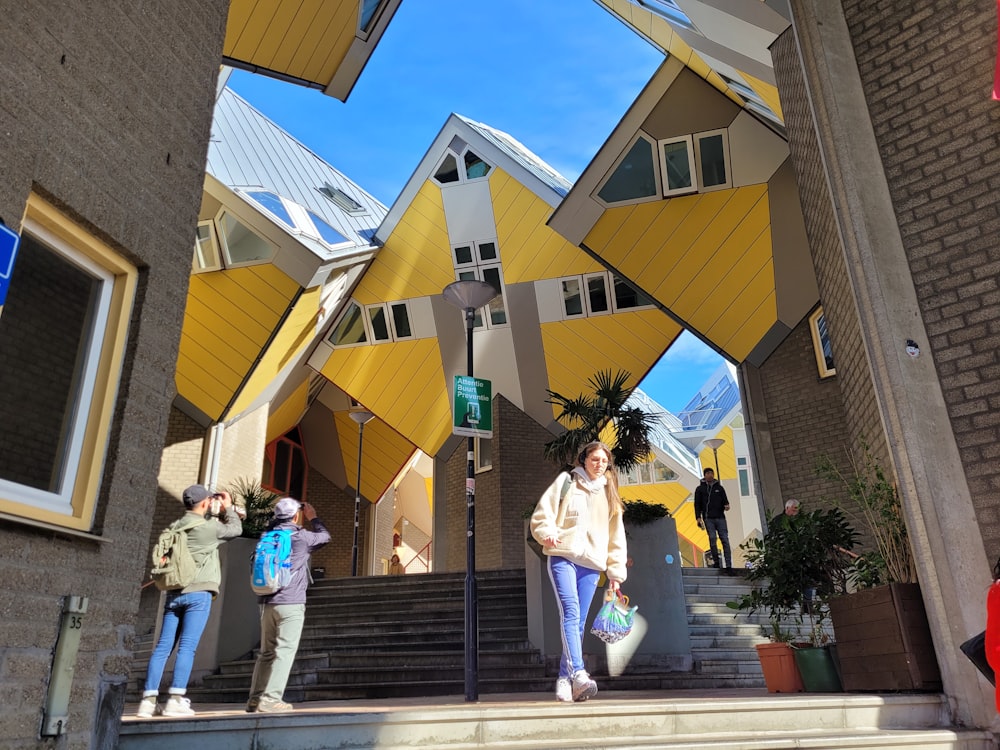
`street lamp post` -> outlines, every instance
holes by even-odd
[[[713,438],[705,441],[705,444],[713,450],[714,461],[715,465],[714,470],[715,470],[716,480],[721,482],[721,477],[719,471],[717,451],[726,441],[720,438]]]
[[[467,557],[466,561],[464,638],[465,646],[465,701],[478,701],[478,600],[476,579],[475,546],[475,492],[474,437],[469,435],[467,445],[467,473],[466,486],[467,508]],[[487,304],[498,295],[498,290],[486,282],[475,280],[461,280],[449,284],[442,292],[446,302],[464,311],[467,347],[467,375],[473,378],[473,332],[475,311]]]
[[[364,425],[374,417],[373,413],[364,409],[354,409],[349,412],[349,417],[359,425],[359,439],[357,473],[354,518],[351,575],[353,577],[357,576],[358,564],[358,548],[359,520],[361,500],[361,473]]]

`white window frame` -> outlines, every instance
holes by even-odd
[[[753,495],[752,472],[749,458],[745,456],[737,456],[737,478],[739,491],[741,497],[749,497]],[[747,490],[746,494],[743,491],[743,484],[745,480]]]
[[[474,328],[500,329],[510,327],[510,321],[509,306],[506,299],[506,288],[503,273],[502,263],[492,262],[478,266],[466,266],[456,269],[455,281],[473,279],[485,282],[484,271],[488,269],[495,269],[499,270],[500,292],[500,297],[503,303],[506,322],[502,323],[494,323],[488,313],[489,308],[488,304],[476,310],[473,324]],[[484,309],[488,314],[483,314]]]
[[[468,177],[465,160],[466,154],[470,151],[476,152],[468,143],[458,153],[451,148],[447,148],[443,156],[439,159],[431,173],[431,179],[442,188],[489,179],[496,169],[496,165],[489,161],[479,152],[475,155],[490,167],[485,174],[479,177]],[[451,182],[442,182],[435,177],[449,155],[455,159],[458,169],[458,180]]]
[[[563,320],[575,319],[642,310],[655,309],[655,304],[639,305],[632,307],[620,307],[615,290],[615,280],[616,276],[613,272],[605,270],[574,276],[559,277],[560,312]],[[578,314],[567,313],[563,286],[566,281],[575,281],[579,284],[582,301],[582,312]],[[603,282],[608,302],[608,310],[594,311],[592,307],[588,281],[595,278],[600,278]]]
[[[201,273],[221,270],[223,266],[218,234],[214,220],[199,221],[197,225],[192,269],[192,273]],[[206,246],[210,248],[210,253],[214,262],[202,264],[201,260],[204,254],[203,250]],[[208,236],[207,240],[202,240],[199,233],[203,228],[208,230]]]
[[[62,445],[58,485],[53,492],[0,478],[0,512],[27,518],[32,522],[87,531],[91,527],[103,470],[138,277],[137,269],[41,198],[31,195],[20,230],[98,282],[79,373],[64,421],[67,436]]]
[[[695,153],[692,136],[687,135],[674,138],[657,140],[657,151],[661,177],[662,193],[666,197],[678,195],[683,195],[695,193],[699,190],[697,165],[695,159]],[[664,147],[675,143],[682,143],[686,144],[688,162],[690,166],[692,185],[670,188],[666,158]]]
[[[412,309],[407,300],[362,304],[352,297],[348,301],[343,310],[331,326],[330,332],[326,337],[327,343],[336,349],[376,345],[414,339]],[[355,305],[361,312],[361,319],[365,334],[366,340],[361,342],[351,343],[335,343],[332,339],[333,333]],[[399,334],[393,314],[392,306],[403,306],[410,324],[411,332],[409,336],[403,336]],[[389,338],[376,338],[372,315],[373,309],[381,309],[385,318]]]
[[[697,179],[700,186],[698,191],[703,193],[732,188],[732,172],[727,128],[713,130],[700,132],[693,135],[694,143],[694,150]],[[723,151],[723,158],[726,175],[726,181],[720,184],[709,186],[705,184],[705,179],[701,157],[700,143],[704,140],[720,135]]]
[[[613,166],[600,182],[592,194],[593,199],[605,207],[632,205],[659,200],[662,196],[662,169],[658,141],[643,131],[638,131],[615,161]],[[639,140],[644,141],[651,147],[655,188],[653,195],[625,199],[620,201],[610,202],[601,197],[600,193],[611,179]]]
[[[255,229],[241,216],[229,208],[223,207],[215,217],[217,235],[222,253],[223,261],[225,268],[234,268],[247,267],[271,263],[277,254],[278,248],[273,242],[263,236]],[[247,230],[251,232],[264,243],[271,248],[271,253],[268,257],[243,261],[233,261],[230,251],[227,232],[223,228],[226,215],[230,216]],[[260,211],[265,211],[264,207],[260,207]],[[286,226],[282,220],[281,225]]]
[[[492,461],[492,438],[474,437],[474,443],[475,465],[475,473],[481,473],[492,470],[493,466]],[[489,444],[489,450],[484,452],[481,448],[481,443],[484,441]]]

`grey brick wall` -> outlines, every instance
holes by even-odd
[[[308,501],[313,504],[319,517],[331,532],[331,543],[312,554],[312,565],[325,567],[327,578],[350,577],[353,540],[353,525],[355,500],[354,493],[340,489],[316,470],[310,469],[308,480]],[[363,497],[359,522],[359,570],[363,570],[363,564],[368,528],[373,514],[368,513],[370,503]]]
[[[30,190],[36,190],[140,268],[141,276],[100,492],[94,541],[4,521],[0,527],[0,574],[6,583],[0,595],[0,676],[4,698],[0,703],[0,735],[9,750],[54,746],[37,735],[63,596],[89,596],[89,607],[74,677],[68,735],[57,744],[63,750],[110,748],[117,743],[117,722],[96,722],[96,716],[120,714],[157,494],[158,467],[174,390],[173,375],[191,258],[214,95],[228,3],[221,0],[134,4],[91,0],[68,12],[64,2],[41,0],[30,3],[4,3],[0,50],[0,146],[4,155],[0,176],[0,218],[17,229]]]
[[[991,0],[917,0],[906,2],[844,0],[844,8],[865,93],[929,341],[989,557],[995,560],[1000,552],[1000,356],[1000,264],[997,160],[1000,156],[1000,108],[990,97],[997,49],[997,8]]]

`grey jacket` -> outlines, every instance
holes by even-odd
[[[331,537],[327,529],[317,517],[311,521],[312,530],[300,527],[291,520],[281,520],[273,519],[267,527],[268,531],[275,529],[293,530],[291,556],[292,576],[290,582],[275,593],[259,597],[260,604],[305,604],[309,578],[308,566],[311,553],[329,542]]]

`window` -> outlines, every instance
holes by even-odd
[[[362,307],[352,299],[328,338],[330,343],[338,347],[354,346],[370,343],[380,343],[412,338],[412,330],[408,306],[405,301],[386,303],[374,303]]]
[[[696,30],[696,28],[688,17],[678,5],[675,0],[630,0],[634,3],[646,8],[652,12],[664,18],[673,25],[688,30]]]
[[[740,493],[741,497],[747,497],[751,495],[751,486],[749,462],[747,457],[737,457],[737,470]]]
[[[475,471],[478,473],[492,469],[492,440],[488,438],[474,437]]]
[[[334,246],[350,242],[351,241],[314,212],[307,209],[308,216],[315,228],[316,233],[327,245]]]
[[[485,177],[491,172],[492,166],[474,152],[460,139],[455,138],[450,146],[458,151],[458,156],[451,151],[446,153],[434,174],[434,179],[442,185],[459,182],[464,182]]]
[[[384,0],[361,0],[359,19],[359,31],[366,35],[369,34],[377,21],[381,11],[384,6]]]
[[[197,227],[193,268],[194,273],[218,270],[222,267],[214,221],[200,221]]]
[[[580,276],[560,279],[563,304],[564,319],[621,312],[626,310],[646,308],[654,306],[652,300],[632,287],[629,283],[607,271],[603,271]]]
[[[682,138],[661,142],[660,152],[661,156],[661,171],[664,176],[664,195],[667,196],[695,192],[697,188],[693,178],[694,155],[692,141],[689,135]]]
[[[598,193],[598,197],[606,203],[613,203],[655,197],[659,195],[659,191],[654,153],[655,147],[653,143],[641,134],[612,172]]]
[[[306,500],[306,486],[308,471],[308,463],[299,428],[295,427],[284,435],[271,442],[265,447],[264,474],[262,483],[264,487],[281,495],[290,496],[302,501]]]
[[[836,374],[830,338],[822,307],[818,307],[809,317],[810,330],[819,374],[820,378],[826,378]]]
[[[732,186],[729,165],[728,132],[723,129],[660,141],[660,165],[664,180],[663,194],[667,196],[724,189]]]
[[[0,424],[4,434],[4,449],[0,453],[0,512],[79,530],[90,530],[98,496],[138,275],[135,267],[39,197],[31,195],[26,208],[21,240],[0,325]]]
[[[280,196],[272,192],[264,191],[248,191],[246,194],[258,204],[277,218],[289,228],[294,229],[296,225]]]
[[[453,260],[456,267],[477,264],[494,262],[498,262],[498,253],[495,241],[487,241],[460,245],[453,248]]]
[[[502,269],[500,265],[493,265],[489,266],[475,267],[457,272],[457,280],[475,279],[489,283],[497,290],[498,294],[486,307],[488,314],[486,321],[486,327],[491,328],[504,326],[508,324],[504,296],[504,287],[502,279]],[[477,310],[474,317],[473,327],[481,327],[485,324],[481,310]]]
[[[655,457],[652,462],[647,462],[636,465],[626,473],[622,473],[619,478],[622,485],[634,485],[664,483],[677,481],[678,475],[668,466],[659,459]]]
[[[350,214],[355,215],[366,214],[367,212],[362,204],[341,189],[326,183],[321,187],[317,189],[318,191],[340,208]]]
[[[245,266],[269,261],[275,254],[275,247],[246,226],[228,211],[224,211],[220,214],[216,224],[224,253],[227,266],[234,267]]]

